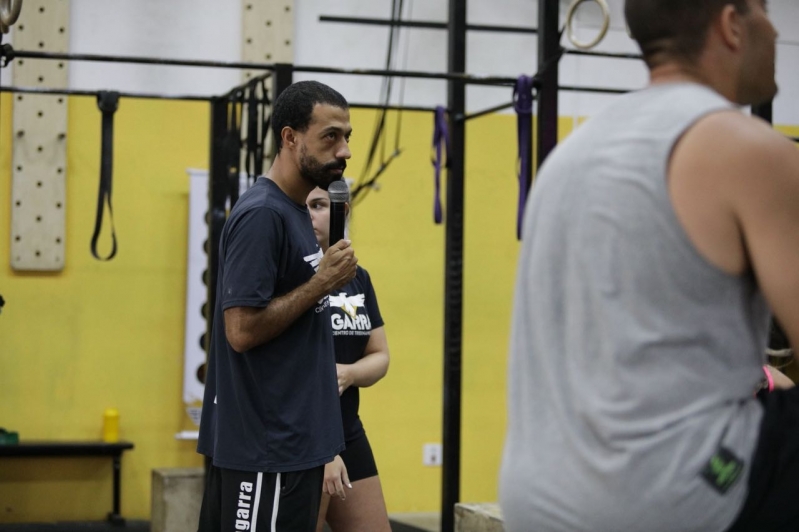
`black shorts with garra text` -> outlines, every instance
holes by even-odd
[[[324,475],[324,466],[302,471],[279,473],[248,472],[219,468],[209,463],[207,469],[204,495],[200,515],[198,532],[315,532]]]

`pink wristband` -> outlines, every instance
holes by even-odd
[[[773,377],[767,367],[768,366],[763,366],[763,370],[766,376],[766,378],[768,385],[768,391],[770,392],[774,391],[775,385]]]

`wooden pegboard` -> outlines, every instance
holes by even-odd
[[[242,0],[242,61],[262,63],[294,63],[294,0]],[[247,70],[242,72],[242,81],[245,82],[266,72],[263,71]],[[264,152],[263,171],[266,172],[270,168],[273,155],[270,150]],[[247,116],[242,116],[242,130],[247,131]],[[270,130],[267,137],[267,146],[272,146],[272,134]]]
[[[292,63],[294,59],[294,0],[242,0],[242,61],[248,62],[271,63]],[[246,81],[252,77],[260,75],[264,71],[244,71],[242,80]]]
[[[11,267],[18,271],[59,271],[64,268],[65,260],[67,102],[63,96],[23,94],[14,96],[11,214]],[[15,49],[24,50],[45,50],[49,52],[68,52],[69,0],[25,0],[19,19],[13,28]],[[68,80],[68,66],[65,61],[18,59],[14,62],[13,85],[21,87],[66,88]]]

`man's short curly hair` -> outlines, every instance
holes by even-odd
[[[325,84],[315,81],[302,81],[293,84],[286,88],[278,97],[273,104],[272,119],[272,126],[278,153],[282,150],[282,138],[281,133],[284,127],[288,127],[301,132],[305,132],[311,124],[314,106],[318,104],[325,104],[344,109],[349,109],[348,102],[340,93]]]

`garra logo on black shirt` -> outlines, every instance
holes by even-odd
[[[323,257],[323,252],[320,247],[316,253],[303,257],[304,261],[313,267],[314,271],[317,272],[321,261]]]
[[[324,255],[321,247],[316,253],[303,257],[304,261],[310,265],[314,270],[316,272],[318,272],[319,265]],[[328,296],[325,296],[317,302],[318,304],[315,310],[317,314],[324,311],[324,310],[328,305]]]
[[[331,319],[334,335],[369,335],[372,329],[370,320],[368,314],[364,313],[358,314],[358,308],[364,308],[365,298],[365,294],[359,294],[348,296],[346,292],[342,292],[337,295],[329,295],[331,309],[341,309],[344,313],[335,312],[331,313]]]

